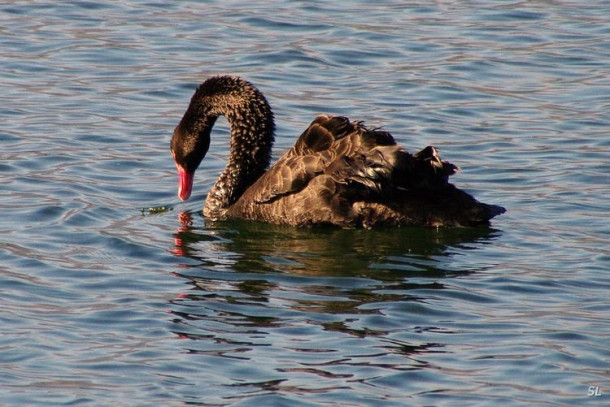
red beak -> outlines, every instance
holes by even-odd
[[[189,172],[180,166],[176,165],[178,172],[179,177],[178,196],[182,201],[186,200],[190,197],[192,190],[194,173]]]

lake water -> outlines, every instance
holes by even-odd
[[[81,1],[67,2],[7,0],[0,7],[0,269],[0,404],[4,406],[222,406],[593,405],[610,405],[610,1],[334,1]],[[228,129],[223,120],[215,128],[211,152],[198,172],[192,198],[185,204],[177,200],[177,178],[168,142],[198,82],[220,73],[241,74],[262,89],[275,109],[278,127],[275,157],[285,151],[318,113],[344,114],[390,131],[411,152],[430,144],[463,169],[452,180],[481,200],[508,208],[488,229],[438,229],[410,228],[373,230],[297,229],[246,222],[209,222],[201,214],[203,198],[226,161]],[[167,206],[166,212],[152,213],[141,208]]]

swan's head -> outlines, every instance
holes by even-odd
[[[211,129],[217,117],[209,116],[203,118],[191,119],[188,110],[181,122],[174,130],[171,142],[171,152],[179,175],[178,196],[182,201],[186,200],[190,197],[192,190],[194,174],[209,149]]]
[[[226,201],[232,203],[244,189],[260,176],[268,166],[273,142],[274,123],[271,109],[262,93],[242,78],[224,75],[209,78],[197,88],[185,113],[175,130],[171,142],[171,150],[179,175],[179,184],[178,195],[181,200],[189,199],[192,190],[194,173],[207,153],[210,143],[210,134],[213,126],[219,116],[226,116],[231,128],[231,162],[235,165],[222,174],[227,174],[230,193],[226,195]]]

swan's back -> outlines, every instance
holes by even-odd
[[[448,183],[448,177],[457,171],[457,167],[439,159],[435,147],[428,147],[416,154],[410,154],[399,146],[388,132],[367,128],[360,122],[350,122],[347,118],[322,115],[316,118],[287,153],[244,192],[242,196],[227,210],[227,216],[294,225],[331,224],[343,227],[371,227],[382,224],[393,225],[464,225],[487,224],[492,217],[504,212],[503,208],[478,202],[471,196]]]

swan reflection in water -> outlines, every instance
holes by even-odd
[[[436,332],[448,333],[438,321],[439,310],[428,305],[428,297],[439,290],[452,290],[443,281],[455,276],[462,276],[478,271],[475,267],[460,269],[452,264],[459,252],[474,250],[498,236],[499,232],[488,228],[388,228],[375,230],[327,228],[296,228],[249,221],[211,222],[198,213],[184,212],[179,215],[180,226],[174,235],[174,255],[185,258],[183,271],[173,274],[185,281],[186,290],[171,301],[172,331],[179,338],[189,340],[183,345],[189,354],[220,361],[237,372],[246,363],[259,373],[234,380],[230,386],[243,387],[245,393],[277,391],[306,394],[314,387],[317,391],[330,391],[337,386],[343,388],[370,377],[381,377],[408,370],[428,368],[427,355],[446,351]]]
[[[454,250],[474,250],[482,244],[496,238],[500,231],[486,227],[474,228],[449,228],[391,227],[371,230],[324,227],[298,228],[243,220],[209,221],[198,214],[198,220],[206,223],[203,227],[195,226],[192,212],[183,212],[179,214],[180,227],[174,235],[175,242],[173,254],[197,261],[186,267],[199,269],[207,275],[213,272],[245,273],[248,279],[259,278],[263,275],[282,273],[293,276],[370,278],[385,282],[402,281],[409,277],[443,277],[447,275],[461,275],[476,271],[476,269],[456,270],[450,266]]]

